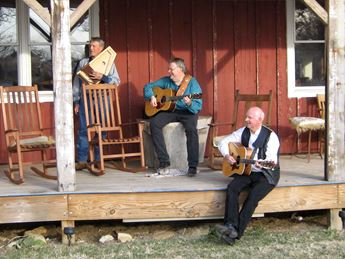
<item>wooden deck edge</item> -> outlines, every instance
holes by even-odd
[[[193,192],[165,192],[114,194],[71,194],[40,196],[0,197],[0,223],[10,223],[48,221],[64,221],[118,219],[126,221],[146,221],[187,220],[201,219],[222,218],[224,213],[225,191],[197,191]],[[261,201],[255,213],[259,214],[279,212],[329,209],[334,211],[345,207],[345,184],[331,184],[329,185],[305,186],[280,187],[273,190],[265,199]],[[244,193],[240,199],[244,199]]]

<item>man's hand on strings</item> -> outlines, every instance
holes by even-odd
[[[157,100],[155,96],[152,96],[150,100],[150,103],[152,107],[156,107],[157,105]]]
[[[190,106],[192,103],[192,99],[187,96],[186,95],[183,99],[186,105]]]
[[[227,155],[226,154],[224,158],[232,165],[234,165],[236,162],[237,164],[237,162],[234,157],[228,154]]]

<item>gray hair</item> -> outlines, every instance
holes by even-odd
[[[92,37],[90,41],[90,43],[95,42],[97,42],[100,46],[102,48],[106,47],[105,46],[105,42],[102,38],[98,37]]]
[[[170,59],[169,62],[170,63],[174,63],[178,66],[176,67],[180,67],[183,72],[186,73],[187,71],[184,61],[184,59],[175,57],[174,57]]]

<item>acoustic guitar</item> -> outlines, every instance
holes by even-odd
[[[230,141],[229,146],[229,154],[235,158],[236,162],[236,163],[232,165],[225,159],[223,161],[222,171],[225,176],[232,176],[233,174],[246,175],[250,175],[251,171],[252,164],[258,163],[262,168],[270,169],[274,169],[275,165],[274,161],[256,160],[250,159],[250,158],[252,154],[252,149],[244,147],[244,146],[238,143],[231,143]]]
[[[175,91],[171,89],[162,89],[159,87],[156,87],[152,88],[155,97],[156,97],[157,101],[157,105],[156,107],[152,107],[150,103],[150,101],[146,101],[145,104],[145,114],[149,117],[150,117],[161,111],[172,111],[175,109],[175,105],[176,101],[182,99],[187,96],[191,99],[201,99],[202,95],[201,93],[192,94],[186,95],[176,96],[176,91]]]

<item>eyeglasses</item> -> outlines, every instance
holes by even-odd
[[[172,67],[174,68],[170,67],[169,66],[168,71],[173,71],[179,67],[177,65],[176,67]]]

